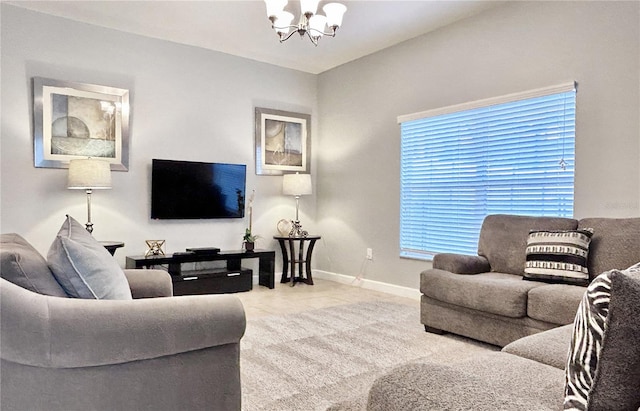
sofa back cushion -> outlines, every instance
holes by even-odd
[[[48,267],[46,261],[39,252],[20,235],[13,233],[9,233],[0,235],[0,274],[2,278],[30,291],[46,295],[62,297],[67,297],[67,295],[61,286],[57,281]]]
[[[577,228],[579,222],[573,219],[558,217],[538,217],[496,214],[487,216],[484,220],[480,233],[478,248],[478,255],[487,258],[491,266],[491,271],[514,274],[523,275],[525,266],[527,241],[531,230],[573,230]]]
[[[579,228],[593,228],[594,232],[590,244],[588,260],[588,270],[592,279],[601,273],[614,269],[622,270],[639,261],[640,261],[640,218],[586,218],[579,221]]]

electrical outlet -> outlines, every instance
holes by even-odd
[[[366,251],[366,258],[369,260],[373,260],[373,253],[372,248],[367,248]]]

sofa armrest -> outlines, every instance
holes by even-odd
[[[163,297],[169,297],[173,296],[173,286],[170,274],[164,270],[152,269],[123,269],[128,282],[132,295],[133,299]]]
[[[445,253],[436,254],[433,259],[433,268],[460,274],[476,274],[490,271],[491,269],[489,262],[485,257],[459,254]]]
[[[54,368],[72,368],[109,365],[156,358],[228,344],[238,344],[244,334],[246,322],[243,306],[239,299],[232,295],[209,295],[133,300],[89,300],[44,296],[24,289],[0,278],[0,339],[2,359],[30,366]]]

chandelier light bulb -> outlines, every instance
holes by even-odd
[[[322,8],[325,13],[327,18],[327,25],[332,28],[336,28],[342,25],[343,16],[347,9],[347,7],[342,4],[338,3],[329,3]]]
[[[284,11],[278,14],[275,18],[274,27],[276,31],[280,36],[284,36],[288,34],[291,27],[291,23],[294,17],[294,15],[288,12]]]
[[[324,34],[324,30],[326,25],[327,19],[324,15],[313,15],[309,20],[309,25],[312,32],[309,34],[313,37],[320,38]]]

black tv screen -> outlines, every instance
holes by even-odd
[[[246,176],[246,166],[238,164],[210,163],[152,159],[151,207],[151,219],[199,219],[240,218],[244,217]]]

